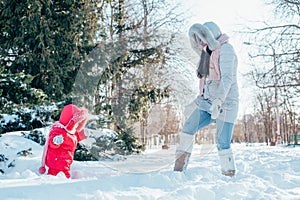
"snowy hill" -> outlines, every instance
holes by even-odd
[[[220,173],[216,147],[211,145],[195,145],[188,170],[184,173],[172,172],[174,160],[175,145],[165,151],[160,148],[146,150],[142,155],[133,155],[117,161],[97,161],[81,162],[75,161],[72,166],[72,179],[67,179],[61,174],[55,177],[46,175],[39,175],[37,170],[40,165],[43,147],[30,140],[24,138],[19,132],[4,134],[0,139],[0,151],[7,159],[0,163],[0,167],[5,168],[6,174],[0,174],[0,192],[1,200],[23,199],[30,200],[45,200],[62,199],[66,200],[89,199],[105,200],[116,199],[124,200],[139,199],[158,199],[169,200],[202,199],[206,200],[217,199],[282,199],[287,200],[300,199],[300,148],[291,148],[275,146],[271,147],[258,144],[249,146],[245,144],[233,144],[233,149],[235,153],[237,169],[237,175],[233,178],[224,177]]]

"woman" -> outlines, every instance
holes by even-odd
[[[212,123],[216,123],[216,136],[218,153],[220,160],[222,174],[231,177],[235,175],[235,167],[233,155],[230,145],[235,121],[237,117],[239,97],[237,79],[237,58],[233,46],[227,42],[229,38],[226,34],[222,34],[220,28],[213,22],[207,22],[203,24],[194,24],[189,31],[189,35],[192,47],[200,56],[200,60],[197,71],[199,82],[200,94],[194,102],[197,106],[185,123],[180,137],[180,142],[176,152],[176,158],[174,171],[182,171],[186,169],[193,147],[194,139],[194,135],[201,129]]]

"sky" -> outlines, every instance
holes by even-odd
[[[247,23],[248,19],[250,21],[260,20],[268,18],[271,14],[270,9],[266,7],[263,0],[239,1],[241,0],[229,0],[225,1],[215,0],[204,1],[198,0],[187,0],[183,1],[179,0],[183,6],[184,9],[189,9],[190,18],[188,26],[194,23],[203,23],[207,21],[213,21],[219,25],[223,31],[231,35],[236,28],[239,23]]]
[[[243,75],[251,70],[248,57],[249,47],[242,43],[245,42],[249,42],[245,36],[240,32],[245,30],[246,26],[255,27],[260,22],[265,21],[274,20],[273,11],[271,6],[266,6],[263,0],[253,0],[249,1],[233,0],[219,1],[221,0],[210,0],[206,1],[200,0],[178,0],[182,6],[182,10],[190,10],[186,14],[188,17],[188,22],[184,28],[187,35],[187,33],[190,26],[195,23],[200,23],[202,24],[208,21],[212,21],[219,25],[222,32],[227,34],[230,38],[230,42],[234,47],[238,57],[238,79],[240,94],[240,102],[239,117],[252,112],[252,108],[249,104],[253,104],[254,97],[252,90],[254,89],[245,78]]]

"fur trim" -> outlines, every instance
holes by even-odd
[[[197,23],[197,24],[192,25],[190,29],[189,30],[189,36],[191,41],[196,40],[193,38],[199,38],[204,41],[204,42],[208,44],[209,49],[213,51],[219,47],[220,45],[219,41],[215,39],[212,32],[205,26],[201,24]],[[197,43],[197,41],[193,42],[196,43]]]
[[[235,170],[235,164],[232,150],[230,149],[227,149],[223,150],[219,150],[218,153],[220,161],[222,174],[226,175],[227,174],[231,174],[231,172],[234,176]]]
[[[194,50],[200,57],[203,49],[203,47],[200,43],[200,39],[201,40],[197,34],[195,34],[191,33],[193,34],[189,36],[190,43],[193,50]]]
[[[213,22],[207,22],[202,25],[206,27],[211,31],[211,32],[216,40],[217,39],[222,35],[222,33],[220,29],[217,24],[216,24]]]

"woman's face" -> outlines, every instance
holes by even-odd
[[[203,47],[207,45],[206,43],[197,36],[195,34],[193,35],[195,43],[198,44],[199,44]]]
[[[206,46],[207,44],[202,40],[200,40],[200,44],[203,46]]]

